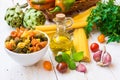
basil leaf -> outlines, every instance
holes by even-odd
[[[67,63],[68,65],[70,58],[70,57],[67,53],[63,52],[62,53],[62,57],[63,61]]]
[[[83,59],[84,54],[82,53],[84,52],[76,52],[78,53],[74,53],[73,52],[72,57],[75,62],[78,62]]]
[[[75,70],[76,69],[76,65],[74,61],[71,59],[70,58],[68,65],[68,66],[71,70]]]
[[[63,60],[62,55],[57,55],[59,56],[55,56],[55,60],[59,63],[64,61]]]

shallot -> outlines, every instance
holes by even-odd
[[[80,63],[77,67],[76,70],[79,72],[84,72],[84,74],[87,70],[85,66],[85,65]]]

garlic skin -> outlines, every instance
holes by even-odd
[[[80,63],[77,67],[76,70],[76,71],[81,72],[82,72],[86,73],[87,69],[86,69],[85,65]]]

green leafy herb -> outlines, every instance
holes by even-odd
[[[77,53],[73,53],[72,56],[73,60],[77,62],[78,62],[83,59],[83,52],[79,52]]]
[[[63,55],[57,55],[59,56],[55,56],[55,60],[59,63],[63,61],[62,56]]]
[[[62,53],[62,58],[64,62],[69,63],[70,59],[70,57],[67,53],[63,52]]]
[[[76,69],[76,65],[75,62],[77,62],[83,59],[83,52],[76,52],[75,50],[73,51],[72,51],[71,55],[66,54],[68,53],[63,52],[59,55],[55,56],[55,60],[59,63],[62,62],[66,62],[67,63],[69,68],[72,70]]]
[[[108,44],[110,42],[120,42],[120,6],[114,4],[115,0],[108,0],[108,2],[101,2],[101,1],[97,3],[96,8],[92,10],[91,14],[90,15],[87,20],[88,24],[85,28],[87,34],[88,36],[93,29],[93,28],[91,27],[96,26],[98,30],[106,36],[108,36],[108,42],[107,40]]]
[[[71,70],[75,70],[76,69],[76,65],[74,61],[75,60],[70,59],[68,65]]]

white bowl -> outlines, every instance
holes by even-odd
[[[46,34],[44,35],[48,38],[48,42],[46,46],[42,49],[38,51],[32,53],[26,54],[22,54],[16,53],[7,49],[6,47],[5,50],[10,57],[15,61],[19,63],[20,65],[25,66],[29,66],[33,65],[38,62],[38,61],[42,59],[42,58],[48,50],[49,46],[49,42],[50,42],[49,38],[46,33],[42,32],[44,34]]]

